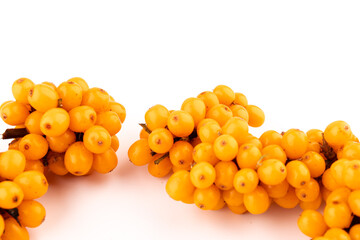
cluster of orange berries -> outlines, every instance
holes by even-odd
[[[88,175],[94,171],[105,174],[111,171],[117,166],[118,160],[115,152],[119,147],[119,141],[116,135],[120,130],[126,115],[125,108],[114,100],[105,90],[98,88],[89,88],[85,80],[77,77],[64,82],[57,87],[53,83],[45,82],[35,85],[30,79],[22,78],[15,81],[12,86],[12,92],[15,99],[2,104],[0,108],[0,115],[4,122],[15,127],[6,130],[2,136],[4,139],[15,138],[9,145],[9,150],[0,154],[0,235],[2,240],[12,239],[30,239],[26,227],[37,227],[45,219],[45,209],[41,204],[33,199],[39,198],[47,191],[48,183],[44,174],[50,172],[56,175],[62,176],[69,173],[78,176]]]
[[[230,87],[219,85],[212,91],[203,92],[195,98],[189,98],[184,101],[180,110],[170,111],[161,105],[152,106],[145,114],[145,124],[140,124],[143,128],[140,133],[140,139],[133,143],[128,152],[129,160],[137,166],[148,165],[148,172],[155,177],[164,177],[172,173],[167,181],[166,190],[170,197],[175,200],[190,204],[194,203],[199,208],[205,210],[217,210],[227,206],[233,213],[240,214],[247,212],[254,214],[261,214],[267,211],[272,203],[287,209],[294,208],[299,205],[304,210],[298,221],[298,226],[303,233],[314,239],[350,239],[350,234],[352,239],[360,239],[360,217],[360,174],[360,143],[352,133],[348,124],[342,121],[333,122],[323,131],[314,128],[306,132],[296,129],[292,129],[281,133],[271,130],[265,132],[258,138],[249,133],[249,127],[260,127],[265,119],[263,111],[259,108],[248,104],[246,97],[240,93],[235,93]],[[326,201],[324,216],[316,210]]]

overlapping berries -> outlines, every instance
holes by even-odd
[[[57,88],[53,83],[45,82],[35,85],[30,79],[22,78],[15,81],[12,86],[12,92],[15,99],[4,103],[0,106],[0,115],[4,122],[15,127],[6,130],[2,136],[5,139],[15,138],[9,145],[9,150],[0,154],[0,236],[2,240],[14,239],[21,240],[30,238],[25,227],[38,227],[45,218],[45,209],[40,203],[34,200],[45,194],[48,188],[48,183],[44,174],[50,173],[62,176],[69,173],[78,176],[88,175],[95,171],[103,174],[112,171],[117,165],[118,161],[116,151],[120,144],[116,135],[120,130],[126,115],[125,108],[114,100],[105,90],[98,88],[89,88],[87,83],[81,78],[73,78],[61,83]]]
[[[140,139],[133,143],[128,152],[129,160],[137,166],[148,165],[148,170],[154,177],[165,177],[171,173],[166,185],[166,190],[170,197],[178,201],[195,205],[204,210],[217,210],[227,206],[233,213],[240,214],[246,213],[259,214],[266,212],[272,203],[288,209],[299,206],[304,210],[298,221],[298,226],[302,232],[313,239],[360,239],[360,143],[351,131],[350,126],[344,121],[333,122],[323,131],[314,129],[304,132],[296,128],[281,133],[271,130],[264,132],[258,139],[249,133],[249,127],[260,127],[264,121],[264,113],[260,108],[248,104],[246,97],[240,93],[236,93],[227,86],[219,85],[212,92],[207,91],[200,94],[195,98],[186,99],[181,106],[181,110],[169,111],[162,105],[154,105],[145,114],[145,124],[140,124],[143,128],[140,134]],[[324,215],[317,211],[325,201]]]

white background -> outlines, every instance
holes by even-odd
[[[185,98],[195,96],[202,91],[211,90],[218,84],[225,84],[246,95],[250,103],[260,106],[266,112],[266,122],[260,129],[250,129],[258,137],[264,130],[273,129],[280,132],[295,127],[305,131],[312,128],[324,129],[330,122],[341,119],[349,122],[355,134],[360,133],[359,108],[360,50],[360,1],[198,1],[194,0],[170,1],[147,0],[143,1],[62,1],[0,1],[0,102],[11,99],[11,83],[21,77],[28,77],[35,82],[50,81],[58,84],[74,76],[80,76],[87,80],[90,86],[102,87],[127,108],[127,118],[120,133],[119,165],[115,171],[105,176],[97,174],[89,177],[49,177],[50,188],[47,194],[40,199],[47,209],[47,217],[42,226],[30,231],[32,239],[40,240],[77,239],[259,239],[308,239],[298,231],[296,221],[301,209],[284,210],[273,206],[268,213],[257,216],[232,214],[228,209],[214,212],[201,210],[192,205],[187,205],[174,201],[167,196],[164,189],[166,179],[156,179],[150,176],[145,167],[136,167],[128,162],[127,149],[138,137],[139,128],[136,123],[142,122],[145,111],[154,104],[160,103],[171,109],[178,109]],[[1,122],[1,132],[7,126]],[[4,142],[0,149],[7,148]]]

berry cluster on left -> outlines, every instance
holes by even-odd
[[[15,81],[12,86],[12,92],[15,100],[6,101],[0,107],[0,116],[5,123],[14,127],[6,130],[2,135],[2,139],[13,139],[7,151],[0,153],[0,240],[22,240],[29,239],[27,227],[33,228],[39,226],[45,218],[45,209],[36,199],[47,193],[48,183],[45,174],[52,174],[63,176],[69,174],[77,176],[89,175],[95,171],[103,174],[111,172],[117,165],[118,161],[116,152],[119,147],[119,141],[116,135],[121,129],[126,116],[126,112],[124,106],[114,100],[105,90],[96,87],[90,88],[84,79],[76,77],[63,82],[57,87],[52,83],[48,82],[37,84],[26,78],[21,78]]]

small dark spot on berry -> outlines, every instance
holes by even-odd
[[[301,195],[303,199],[304,199],[308,196],[304,193]]]
[[[95,117],[92,113],[90,116],[90,120],[93,121],[95,120]]]
[[[350,127],[346,125],[344,128],[346,130],[350,129],[348,128]]]
[[[70,84],[74,84],[74,82],[72,81],[67,82]]]
[[[359,165],[358,164],[354,164],[353,167],[353,169],[358,169],[359,167]]]
[[[202,203],[201,205],[200,203],[199,208],[201,208],[201,209],[205,207]]]
[[[173,115],[173,120],[175,121],[179,121],[177,120],[179,119],[177,115],[175,115],[174,117]]]
[[[182,165],[183,165],[185,161],[183,160],[179,160],[179,164]]]
[[[225,186],[224,185],[220,185],[221,190],[222,189],[225,189]]]
[[[101,141],[102,140],[98,141],[98,145],[102,145],[104,143]]]
[[[243,181],[240,185],[243,187],[245,187],[245,183]]]
[[[339,201],[335,200],[336,201],[331,202],[336,205],[339,204]]]
[[[47,185],[47,182],[44,178],[42,181],[43,185]]]
[[[7,115],[6,114],[2,114],[2,117],[5,121],[7,119]]]
[[[206,179],[205,178],[205,176],[204,175],[200,175],[199,179],[202,180]]]
[[[30,89],[29,92],[29,96],[32,97],[33,93],[33,89]]]
[[[303,181],[299,184],[302,186],[306,184],[306,183],[307,182]]]
[[[249,146],[245,146],[244,145],[243,150],[245,150],[249,149]]]
[[[45,125],[46,130],[47,129],[51,129],[51,125],[48,123],[46,124]]]
[[[14,196],[12,199],[13,202],[16,203],[17,203],[19,199],[18,200],[18,196]]]
[[[83,172],[79,171],[75,171],[74,173],[78,175],[79,175]]]
[[[222,145],[220,146],[225,146],[227,144],[225,140],[222,140],[220,144]]]
[[[161,139],[157,139],[156,138],[155,143],[160,145],[161,143]]]
[[[307,154],[304,159],[307,160],[310,158]]]
[[[285,169],[281,167],[280,169],[280,173],[281,171],[282,173],[286,170]]]
[[[31,147],[27,144],[25,144],[24,147],[25,150],[27,150]]]
[[[16,81],[17,83],[21,83],[25,80],[21,78]]]

